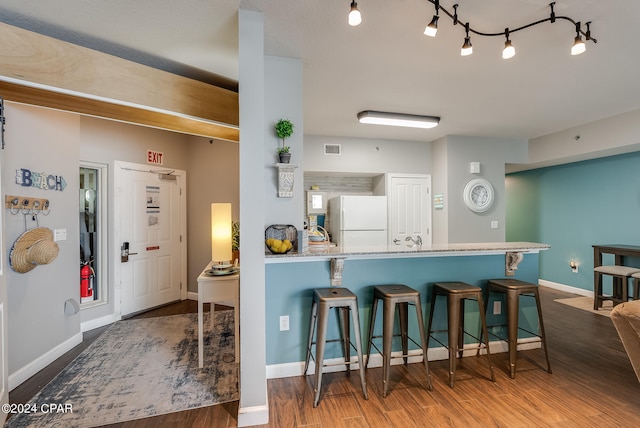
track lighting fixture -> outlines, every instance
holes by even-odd
[[[507,26],[503,32],[489,33],[477,31],[470,26],[469,22],[464,24],[465,30],[465,37],[461,52],[462,57],[472,54],[472,49],[470,33],[480,36],[505,36],[506,40],[502,56],[505,60],[515,56],[515,50],[510,39],[510,34],[547,22],[554,23],[558,20],[563,20],[568,21],[575,25],[576,31],[576,35],[573,46],[571,48],[571,55],[577,55],[585,52],[586,48],[585,40],[589,40],[597,44],[597,40],[591,36],[590,27],[591,22],[585,23],[586,31],[582,30],[580,22],[566,16],[556,16],[554,8],[556,2],[551,2],[549,6],[551,10],[550,14],[548,18],[538,20],[530,23],[510,30]],[[453,13],[440,6],[440,0],[426,0],[435,6],[435,14],[430,22],[424,30],[424,34],[431,37],[435,37],[438,29],[439,12],[441,11],[452,19],[454,26],[460,24],[458,17],[458,4],[453,5]],[[354,26],[360,24],[362,19],[355,0],[351,1],[351,10],[349,14],[349,23]],[[584,41],[582,35],[586,36]]]
[[[420,128],[426,129],[436,127],[439,123],[441,117],[416,115],[411,114],[384,112],[367,110],[358,113],[357,118],[360,123],[384,125],[407,127]]]
[[[351,8],[348,17],[348,21],[349,25],[354,26],[358,26],[362,21],[361,13],[358,9],[357,4],[355,0],[352,0],[351,4]]]
[[[439,10],[439,0],[435,0],[435,14],[432,19],[430,23],[427,25],[424,31],[424,34],[431,37],[435,37],[437,33],[438,27],[437,27],[439,16],[438,14]]]

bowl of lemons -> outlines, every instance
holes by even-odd
[[[269,251],[274,254],[285,254],[291,251],[295,246],[297,235],[297,229],[292,225],[270,225],[265,231],[265,244]]]
[[[284,254],[289,252],[293,247],[293,243],[288,239],[281,240],[276,238],[267,238],[265,242],[270,251],[275,254]]]

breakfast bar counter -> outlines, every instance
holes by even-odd
[[[463,243],[441,244],[417,246],[409,246],[405,244],[376,247],[359,247],[323,246],[311,247],[307,252],[292,252],[284,254],[274,254],[268,251],[265,256],[265,263],[282,263],[327,260],[338,257],[343,258],[365,259],[380,258],[405,258],[422,257],[502,254],[514,252],[521,253],[534,253],[550,248],[547,244],[524,242],[486,242],[482,243]]]
[[[270,253],[265,255],[266,352],[267,364],[267,374],[269,378],[301,375],[305,357],[306,344],[310,320],[310,309],[314,289],[336,285],[348,288],[357,296],[363,338],[367,330],[373,299],[373,288],[378,285],[389,284],[403,284],[419,291],[423,310],[423,319],[428,319],[429,298],[434,282],[461,281],[484,289],[490,279],[510,277],[537,285],[539,277],[539,252],[548,249],[549,245],[529,242],[489,242],[408,247],[404,245],[379,248],[353,248],[327,247],[302,253],[292,252],[283,255]],[[328,358],[341,358],[340,349],[337,345],[326,350]],[[429,349],[429,359],[447,358],[440,349]],[[471,312],[467,316],[470,327],[476,322],[479,314]],[[488,314],[487,322],[500,321],[503,314]],[[433,320],[436,328],[443,326],[446,321],[446,317]],[[536,309],[534,305],[520,309],[535,315]],[[409,326],[410,335],[415,335],[417,327],[414,323]],[[288,317],[288,323],[282,323],[283,317]],[[536,326],[528,326],[531,331],[535,331]]]

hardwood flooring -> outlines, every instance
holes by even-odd
[[[423,365],[392,366],[389,396],[382,398],[382,373],[380,368],[367,370],[369,401],[362,397],[356,372],[347,377],[344,372],[324,374],[320,405],[313,409],[313,376],[268,380],[270,423],[264,427],[424,427],[640,427],[640,385],[610,319],[558,303],[553,300],[574,295],[542,287],[540,291],[553,375],[547,373],[542,349],[519,352],[515,379],[508,378],[507,353],[493,354],[496,382],[488,380],[489,371],[484,358],[468,357],[459,362],[454,389],[448,387],[447,361],[431,361],[430,366],[434,390],[427,392]],[[111,425],[115,427],[139,428],[146,427],[236,427],[238,402],[225,404]],[[10,393],[10,402],[25,402],[66,365],[102,331],[85,333],[85,342]],[[145,317],[197,311],[196,302],[185,301],[137,316]]]

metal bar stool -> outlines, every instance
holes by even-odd
[[[449,359],[449,380],[451,389],[454,385],[456,364],[456,355],[461,358],[464,350],[464,335],[467,334],[478,341],[478,353],[482,345],[482,337],[485,337],[485,343],[486,355],[490,371],[491,381],[495,381],[493,367],[491,362],[490,353],[487,336],[487,328],[482,295],[482,289],[462,282],[442,282],[434,284],[432,290],[431,309],[429,319],[428,330],[427,347],[430,339],[432,338],[448,349]],[[484,335],[479,338],[475,337],[464,329],[464,310],[465,300],[477,300],[481,323],[481,330]],[[436,304],[436,300],[438,296],[443,296],[447,298],[448,330],[432,330],[433,317]],[[448,343],[447,346],[431,334],[443,331],[448,331]]]
[[[359,367],[362,390],[365,399],[368,399],[362,352],[357,296],[348,289],[339,287],[314,289],[309,335],[304,374],[306,376],[311,356],[311,345],[317,345],[314,359],[316,379],[314,390],[314,408],[318,406],[321,391],[323,368],[330,365],[346,365],[349,375],[349,364],[359,363]],[[324,357],[326,342],[342,342],[345,362],[338,364],[324,364]],[[327,331],[330,308],[336,308],[341,321],[342,338],[327,340]],[[356,343],[355,347],[358,357],[357,361],[351,362],[351,349],[353,345],[350,340],[350,335],[349,312],[353,321],[354,334]],[[313,341],[314,332],[317,324],[316,341]]]
[[[419,292],[405,285],[396,284],[394,285],[383,285],[374,287],[374,296],[371,314],[368,341],[368,349],[365,369],[368,365],[372,346],[383,356],[383,397],[387,396],[389,384],[389,376],[390,362],[392,358],[403,358],[406,366],[408,357],[408,342],[410,341],[421,347],[423,359],[427,377],[428,390],[433,390],[429,371],[424,326]],[[420,344],[408,336],[408,307],[409,303],[415,307],[420,337]],[[381,299],[383,303],[383,331],[382,336],[373,336],[378,303]],[[402,356],[392,357],[392,341],[394,336],[401,336],[402,350]],[[394,334],[395,310],[398,305],[400,328],[400,334]],[[382,352],[373,342],[373,338],[383,338],[383,348]]]
[[[628,301],[628,279],[634,274],[640,273],[640,269],[636,268],[617,265],[603,265],[594,267],[594,311],[602,307],[603,301],[607,300],[611,300],[614,306],[620,303]],[[611,296],[604,295],[602,283],[602,275],[608,275],[613,277],[613,291]]]
[[[508,343],[510,378],[515,378],[518,331],[521,330],[538,337],[544,349],[548,373],[552,373],[549,360],[539,295],[538,289],[537,285],[514,279],[493,279],[488,281],[487,292],[487,311],[490,293],[502,293],[506,295],[507,329],[508,338],[504,338],[493,333],[489,333],[494,336]],[[539,333],[532,332],[523,328],[519,327],[519,302],[521,296],[533,297],[536,303],[539,325]]]

